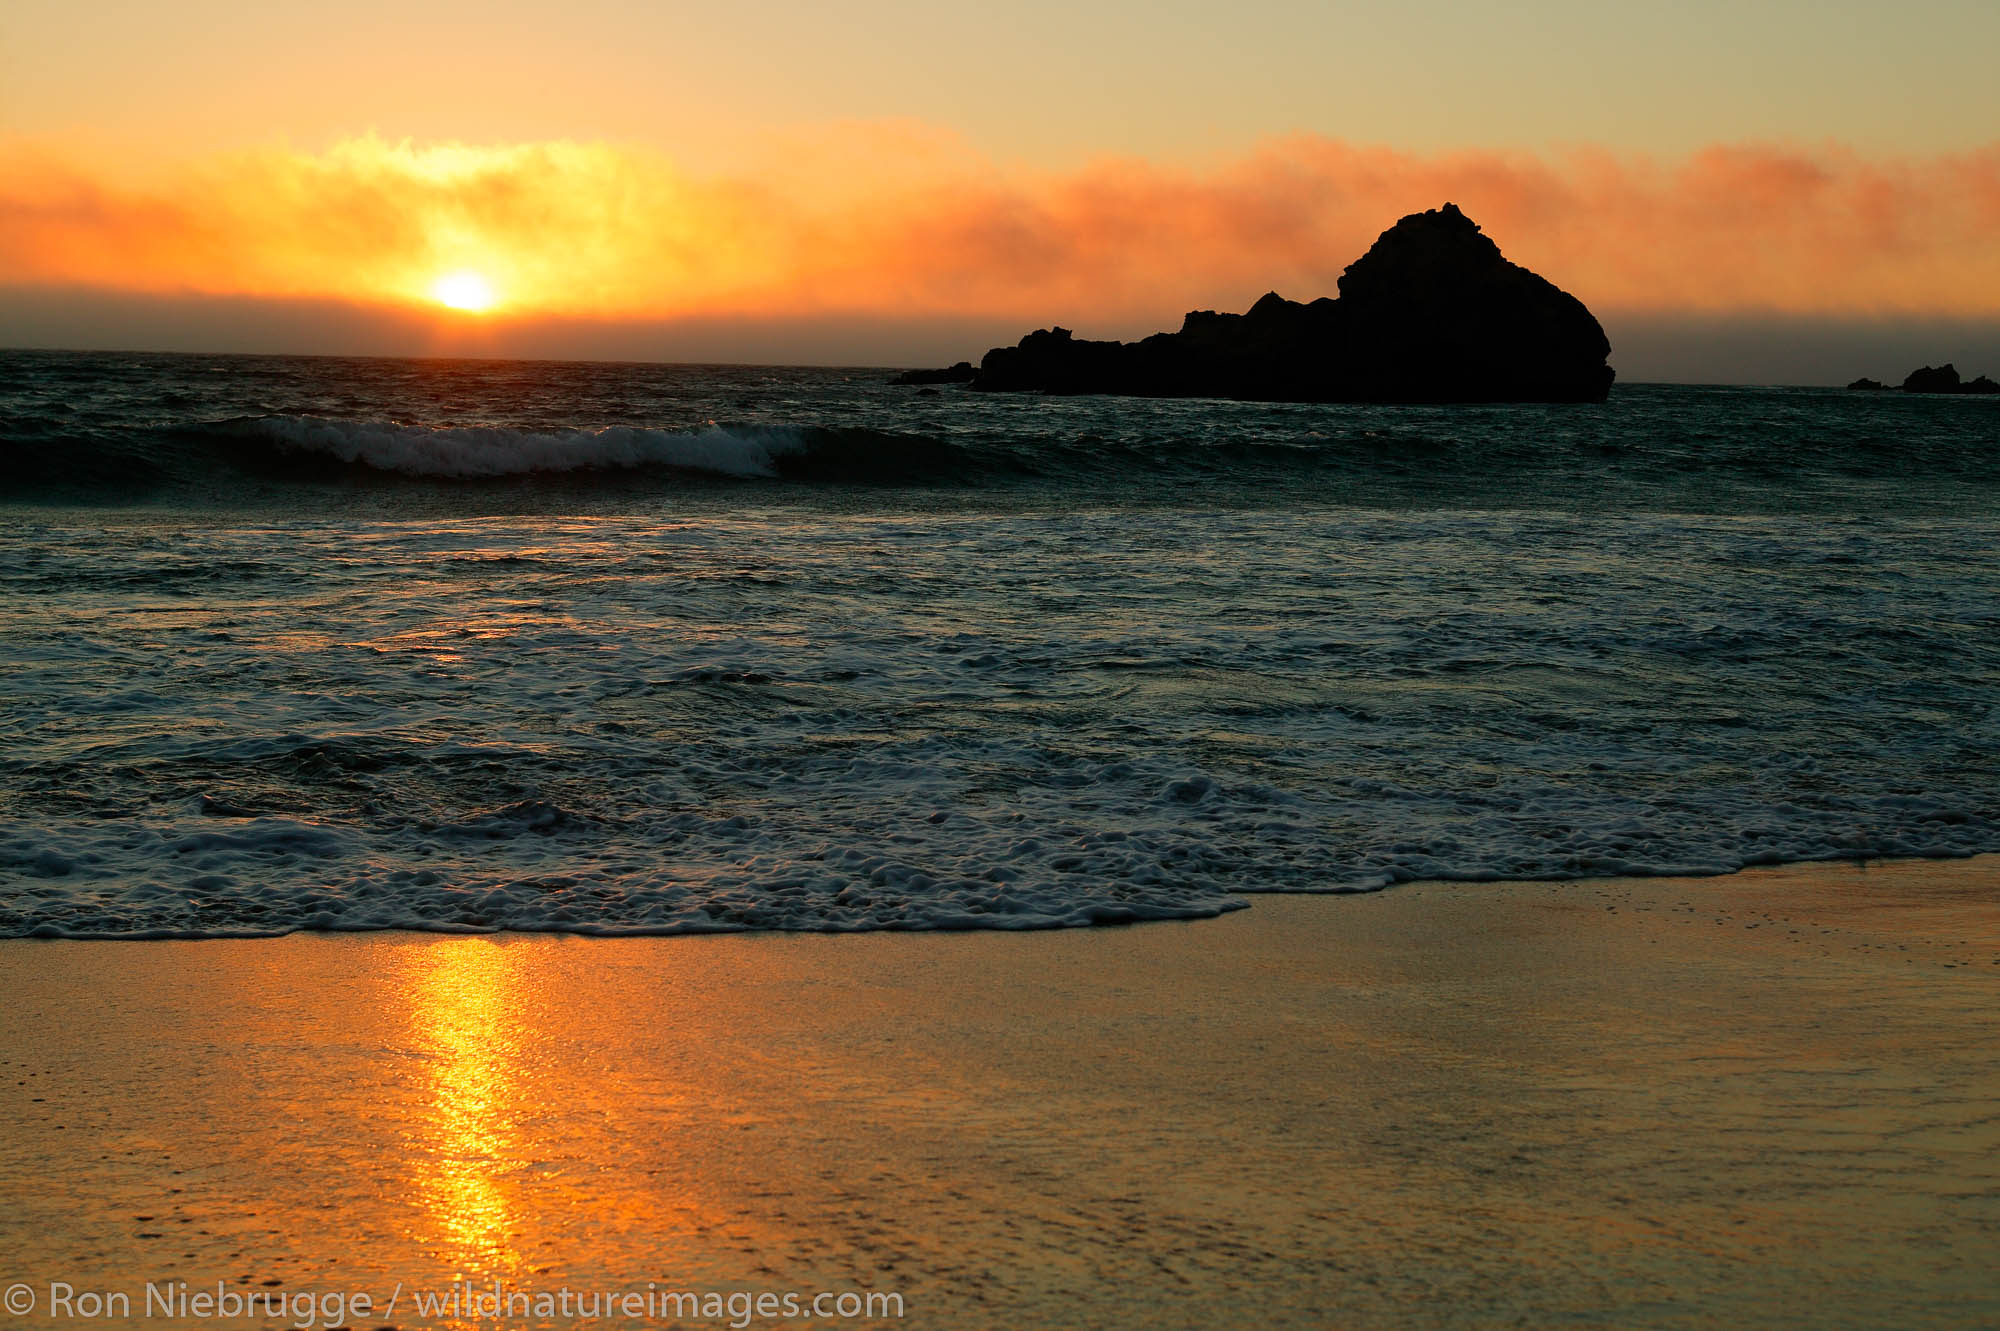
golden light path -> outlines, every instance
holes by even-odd
[[[416,1181],[426,1209],[437,1221],[443,1246],[437,1255],[466,1275],[511,1267],[515,1260],[512,1207],[498,1176],[515,1163],[513,1112],[518,1095],[509,952],[482,938],[442,942],[414,954],[412,1032],[415,1044],[427,1054],[434,1075],[425,1154],[428,1162]]]

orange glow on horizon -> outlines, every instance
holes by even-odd
[[[318,300],[530,319],[651,320],[814,316],[987,317],[1094,328],[1170,323],[1189,307],[1244,308],[1267,288],[1301,298],[1333,293],[1340,272],[1398,215],[1455,200],[1509,255],[1600,309],[1992,317],[2000,300],[2000,145],[1970,154],[1887,161],[1836,148],[1717,147],[1676,162],[1580,149],[1560,157],[1484,152],[1421,156],[1300,135],[1203,168],[1116,158],[1065,174],[1003,169],[939,130],[894,124],[838,126],[749,165],[736,177],[695,177],[649,149],[559,141],[486,147],[351,138],[317,155],[273,148],[166,167],[148,184],[67,153],[0,141],[0,284]]]

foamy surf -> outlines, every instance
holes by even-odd
[[[1606,407],[1432,410],[925,396],[833,371],[0,355],[5,479],[52,482],[0,511],[0,934],[114,938],[384,929],[616,932],[1051,928],[1215,915],[1263,892],[1369,892],[1402,882],[1727,872],[1751,864],[1999,851],[2000,479],[1988,401],[1890,401],[1780,392],[1621,388]]]

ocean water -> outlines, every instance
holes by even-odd
[[[1045,927],[1215,915],[1269,892],[1372,891],[1401,881],[1724,873],[1750,864],[2000,851],[2000,400],[1621,384],[1606,405],[1399,408],[981,395],[890,386],[883,371],[0,352],[0,935],[197,936],[379,928],[641,932]]]

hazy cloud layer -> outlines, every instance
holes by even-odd
[[[1197,166],[1114,159],[1061,175],[1000,169],[946,136],[913,125],[831,129],[773,150],[729,177],[695,177],[644,148],[559,142],[483,148],[353,139],[317,155],[272,148],[155,170],[144,183],[45,146],[0,147],[0,284],[281,299],[423,309],[435,278],[456,268],[484,272],[504,296],[500,319],[667,321],[858,316],[975,327],[1063,322],[1091,331],[1126,332],[1172,323],[1191,306],[1242,308],[1268,287],[1302,297],[1331,293],[1340,271],[1397,215],[1455,200],[1510,254],[1601,309],[1682,314],[1992,319],[2000,308],[2000,144],[1969,155],[1889,160],[1829,148],[1727,147],[1672,162],[1584,149],[1560,157],[1483,153],[1419,156],[1307,136],[1273,141],[1245,158]]]

